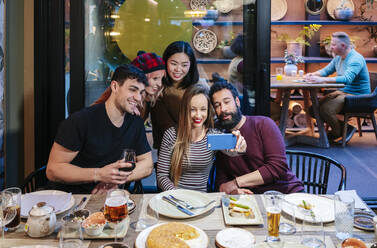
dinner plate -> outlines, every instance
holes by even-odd
[[[189,247],[201,248],[205,248],[208,246],[209,240],[207,235],[203,230],[198,228],[195,226],[188,224],[184,223],[194,228],[198,231],[199,235],[199,237],[194,240],[187,240],[185,241]],[[155,228],[166,223],[160,223],[145,229],[141,232],[139,234],[136,239],[135,244],[135,248],[146,248],[146,244],[147,238],[150,232]]]
[[[326,223],[334,221],[335,217],[334,216],[334,204],[333,200],[325,197],[306,193],[293,193],[291,194],[285,195],[284,199],[289,202],[294,204],[296,206],[303,203],[303,200],[308,204],[312,205],[312,210],[315,216],[320,216],[322,221],[322,222]],[[293,215],[292,208],[285,203],[282,210],[289,215]],[[295,217],[300,220],[304,220],[304,214],[300,211],[295,211]],[[313,222],[316,223],[319,222],[314,218]]]
[[[41,190],[43,191],[38,191],[30,193],[28,194],[37,196],[38,195],[55,195],[70,194],[68,193],[63,191],[55,190]],[[62,210],[55,212],[57,215],[65,212],[73,207],[75,203],[75,200],[72,194],[70,200],[65,206]],[[21,216],[22,218],[26,218],[29,216],[27,215],[23,215],[22,213],[24,212],[28,213],[30,211],[31,207],[27,210],[22,210],[23,206],[25,206],[25,203],[22,203],[22,201],[25,196],[26,195],[22,195],[21,201]],[[50,205],[54,205],[46,199],[45,202]]]
[[[194,210],[189,210],[195,214],[190,216],[178,210],[176,207],[162,199],[162,196],[172,195],[177,198],[186,202],[193,206],[201,206],[205,205],[211,201],[211,199],[203,193],[197,191],[180,189],[165,191],[161,193],[154,196],[149,202],[149,206],[155,211],[162,215],[172,218],[181,219],[192,218],[203,214],[209,211],[214,208],[216,202],[212,203],[208,207]]]
[[[369,212],[361,210],[355,210],[354,215],[354,227],[358,228],[359,229],[369,231],[374,231],[374,226],[373,217],[376,216]]]
[[[259,225],[263,224],[263,218],[259,209],[258,205],[256,201],[255,196],[243,195],[239,195],[241,196],[232,196],[235,198],[239,198],[238,201],[243,205],[247,206],[251,208],[256,218],[234,217],[230,216],[229,211],[229,196],[223,196],[222,199],[222,205],[224,220],[227,225]]]

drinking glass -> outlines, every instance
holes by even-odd
[[[135,227],[136,230],[139,231],[143,230],[158,223],[159,219],[159,217],[158,212],[154,211],[149,205],[149,199],[145,197],[143,199],[141,212],[140,215],[139,220],[136,222]]]
[[[288,235],[296,233],[296,214],[297,208],[294,204],[283,199],[282,198],[281,204],[281,208],[289,210],[289,215],[290,221],[293,223],[283,222],[281,220],[279,227],[279,233],[283,234]]]
[[[62,224],[60,234],[59,244],[60,248],[77,248],[82,247],[83,243],[83,233],[80,221],[73,222],[69,219],[65,220],[62,220]]]
[[[352,197],[344,196],[340,197],[336,194],[334,197],[334,207],[335,219],[336,237],[341,240],[352,237],[353,233],[354,215],[354,204],[355,206],[354,200]]]
[[[136,154],[135,150],[131,149],[124,149],[122,153],[121,160],[125,160],[124,161],[131,164],[132,166],[133,167],[128,167],[120,168],[120,170],[125,171],[131,171],[135,168],[136,164]]]
[[[21,195],[22,193],[20,188],[16,187],[11,187],[13,188],[8,188],[3,191],[6,192],[10,194],[11,195],[11,199],[8,201],[8,205],[5,211],[10,211],[10,209],[14,209],[16,211],[16,215],[14,219],[4,227],[8,228],[7,229],[7,231],[14,231],[20,226],[21,220],[20,214],[21,204]]]
[[[0,224],[2,231],[2,243],[4,243],[4,232],[5,226],[13,221],[17,214],[17,210],[14,208],[10,207],[13,203],[12,204],[13,199],[13,195],[9,192],[4,191],[1,193],[0,202]]]
[[[124,222],[123,221],[127,218],[128,214],[128,209],[127,204],[129,196],[128,195],[126,191],[121,189],[114,189],[107,192],[107,194],[104,209],[104,213],[106,220],[110,223],[110,227],[114,227],[115,229],[115,237],[114,241],[117,242],[117,240],[118,230],[121,225],[123,227]]]
[[[292,78],[293,77],[297,77],[297,70],[292,70],[291,73]]]
[[[276,80],[282,80],[283,76],[283,68],[281,67],[276,67]]]
[[[308,247],[315,248],[324,248],[326,247],[325,243],[325,239],[323,226],[323,222],[320,216],[316,215],[315,216],[313,211],[300,208],[301,213],[303,214],[301,238],[301,244],[302,244]]]
[[[267,226],[268,234],[266,240],[268,242],[275,242],[280,241],[279,234],[279,230],[281,211],[281,198],[279,195],[280,192],[274,191],[268,191],[264,193],[265,202],[267,219]]]

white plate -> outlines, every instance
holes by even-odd
[[[263,221],[263,217],[262,216],[255,198],[255,196],[243,195],[239,196],[232,196],[236,198],[240,197],[239,198],[239,200],[243,202],[241,204],[249,206],[252,210],[255,216],[255,218],[234,217],[230,216],[228,206],[225,201],[229,199],[229,197],[227,196],[223,196],[222,199],[222,206],[225,223],[228,225],[260,225],[264,223]]]
[[[294,193],[292,194],[285,195],[285,200],[297,206],[302,203],[303,199],[308,204],[312,205],[312,210],[315,216],[321,216],[322,222],[326,223],[334,221],[334,204],[333,200],[322,196],[304,193]],[[283,206],[283,211],[288,214],[292,216],[292,209],[287,206]],[[296,211],[295,215],[297,219],[303,220],[304,216],[300,211]],[[313,221],[316,222],[318,221]]]
[[[44,190],[42,191],[38,191],[30,193],[28,194],[37,195],[55,195],[68,194],[67,192],[56,190]],[[73,195],[72,195],[70,199],[70,201],[68,205],[63,210],[56,212],[57,215],[62,213],[70,209],[74,206],[75,202]],[[27,215],[21,215],[22,218],[26,218],[29,216]],[[27,210],[27,214],[29,211],[31,210]],[[24,195],[22,195],[22,197],[23,199]],[[22,209],[22,205],[21,203],[21,207]],[[21,200],[22,203],[22,199]]]
[[[217,246],[222,247],[246,248],[254,247],[253,246],[254,243],[255,245],[255,236],[250,232],[246,230],[239,228],[225,228],[217,233],[215,241]]]
[[[201,248],[205,248],[208,246],[209,240],[207,234],[202,230],[192,225],[188,224],[185,223],[185,224],[195,228],[198,232],[199,233],[199,237],[194,240],[191,240],[185,241],[189,246],[190,247]],[[136,239],[135,244],[135,248],[146,248],[146,244],[147,238],[150,232],[156,227],[166,223],[161,223],[150,227],[140,232]]]
[[[190,216],[180,211],[176,207],[162,199],[162,196],[172,195],[177,198],[186,202],[193,206],[202,206],[210,202],[213,199],[211,199],[203,193],[197,191],[181,189],[173,190],[166,191],[154,196],[149,202],[149,206],[155,211],[162,215],[173,218],[181,219],[192,218],[205,213],[211,210],[215,206],[216,202],[207,206],[209,207],[193,210],[189,210],[195,214]]]

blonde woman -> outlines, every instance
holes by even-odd
[[[170,127],[164,134],[161,145],[160,150],[157,167],[157,179],[158,185],[163,191],[179,188],[189,189],[203,191],[207,191],[207,183],[214,156],[214,151],[207,149],[207,134],[219,132],[213,129],[213,122],[214,112],[208,94],[208,88],[200,84],[196,84],[186,89],[180,105],[179,119],[177,127]],[[246,151],[246,143],[244,139],[238,132],[233,132],[237,137],[237,143],[235,151],[240,153]]]

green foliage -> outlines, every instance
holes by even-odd
[[[218,46],[216,47],[221,49],[227,46],[230,46],[235,37],[236,36],[234,32],[230,32],[231,39],[229,40],[221,40],[218,45]]]
[[[290,42],[296,42],[305,45],[310,46],[309,42],[306,39],[306,38],[310,40],[314,35],[321,27],[321,25],[315,24],[311,24],[308,26],[304,26],[302,30],[301,30],[296,38],[293,38],[289,37],[289,35],[285,33],[282,34],[277,37],[279,41]]]

